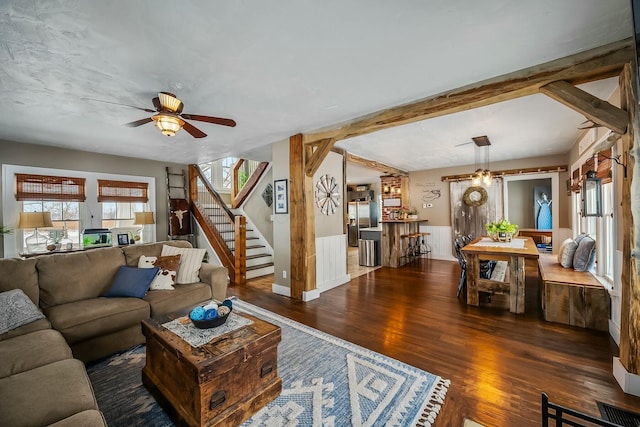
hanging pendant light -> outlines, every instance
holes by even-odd
[[[475,175],[472,179],[472,186],[478,186],[482,185],[487,186],[491,186],[492,182],[492,175],[490,171],[490,165],[489,148],[491,144],[487,136],[471,137],[475,144],[475,166],[476,168]]]

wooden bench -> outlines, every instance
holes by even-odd
[[[589,272],[578,272],[568,268],[564,268],[558,263],[556,255],[548,254],[541,254],[538,260],[542,285],[542,304],[545,321],[549,321],[604,331],[608,330],[608,324],[610,308],[610,297],[606,288]]]

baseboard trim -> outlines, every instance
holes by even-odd
[[[346,284],[351,281],[351,277],[350,274],[345,274],[345,275],[323,283],[322,284],[317,286],[317,287],[320,292],[324,292],[334,288],[341,285]]]
[[[320,297],[320,292],[317,288],[313,290],[309,291],[303,291],[302,298],[303,301],[306,302],[317,299]]]
[[[276,294],[285,296],[290,297],[291,295],[291,291],[290,287],[279,285],[273,282],[272,287],[272,292]]]
[[[616,324],[610,319],[609,322],[609,331],[610,335],[614,340],[618,346],[619,348],[620,342],[620,331],[618,325]]]
[[[632,374],[627,371],[620,361],[619,357],[613,357],[613,374],[616,380],[622,389],[625,393],[640,397],[640,375]]]
[[[276,294],[281,295],[288,297],[291,297],[291,291],[290,287],[280,285],[273,283],[272,286],[272,292]],[[303,291],[302,301],[307,302],[319,298],[320,294],[320,291],[316,289],[309,291]]]

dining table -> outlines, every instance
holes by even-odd
[[[479,307],[479,292],[486,292],[496,294],[509,294],[510,312],[521,314],[525,312],[525,259],[539,259],[539,253],[533,238],[526,236],[512,238],[509,242],[495,241],[489,237],[479,237],[475,239],[461,249],[463,254],[467,260],[467,304]],[[503,277],[493,278],[481,277],[481,262],[492,261],[506,263],[506,270]]]

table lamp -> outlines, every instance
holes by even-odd
[[[54,227],[51,220],[50,212],[20,212],[18,228],[21,229],[34,229],[34,233],[26,238],[25,241],[28,253],[45,252],[47,246],[48,236],[45,235],[38,232],[38,228]]]
[[[134,212],[135,217],[133,225],[141,225],[140,233],[141,241],[144,241],[143,236],[144,229],[145,225],[150,224],[155,224],[153,212],[148,212],[143,211],[143,212]]]

